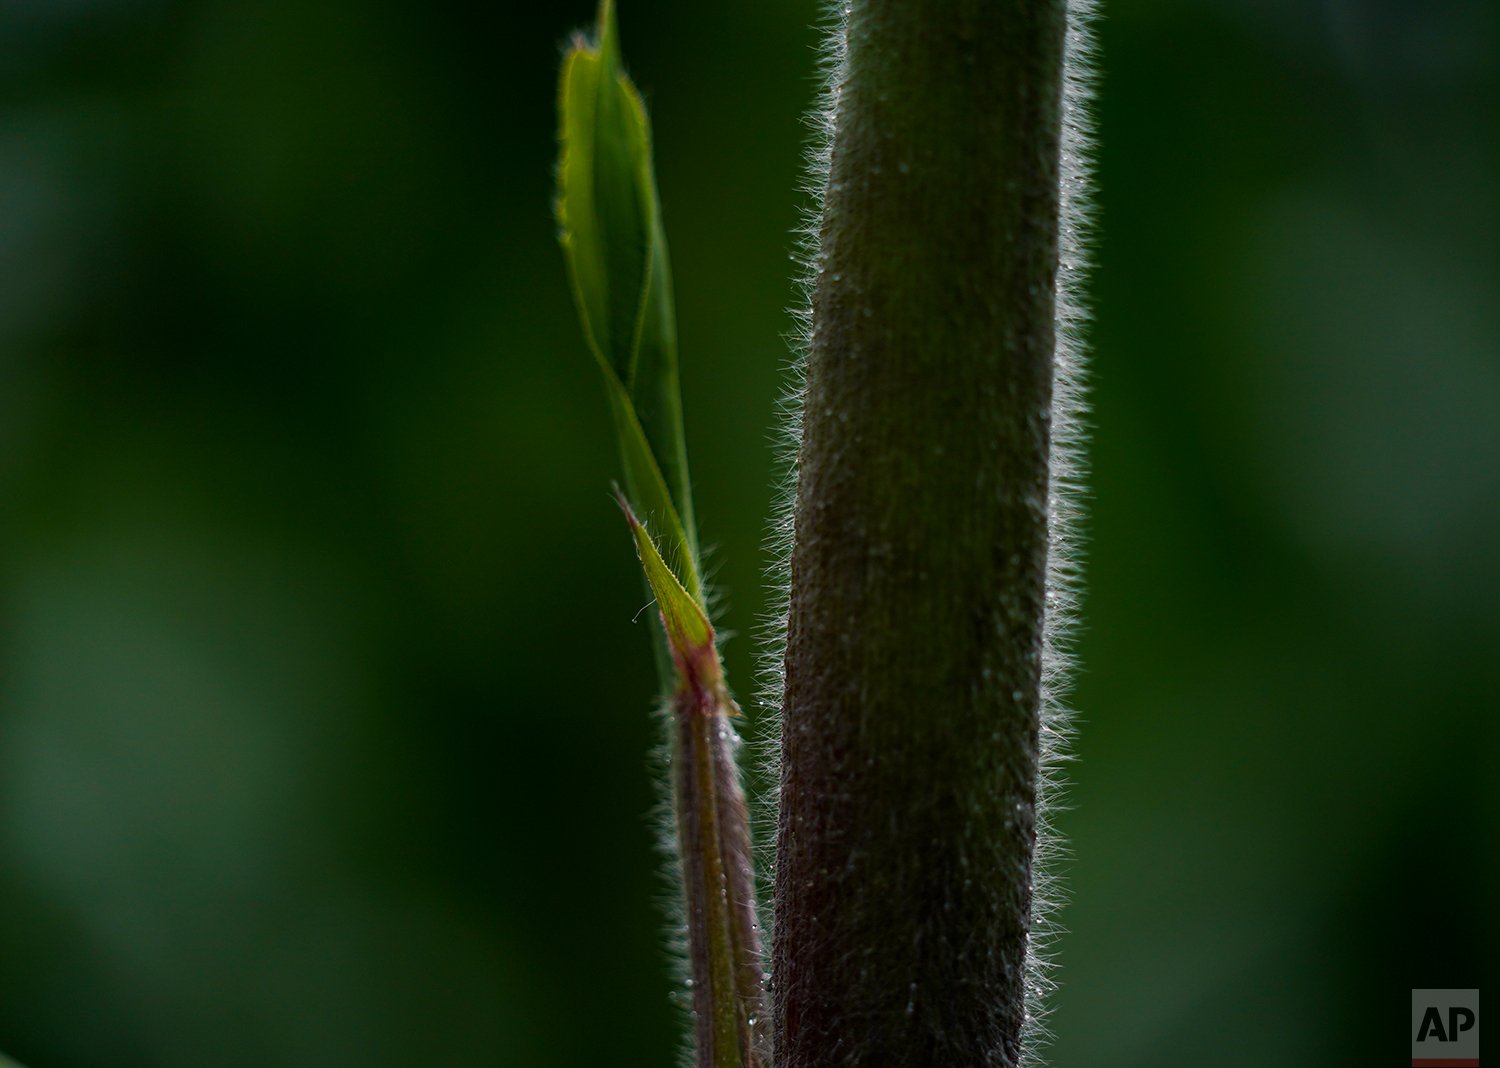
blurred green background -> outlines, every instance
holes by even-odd
[[[660,942],[650,774],[652,667],[633,550],[606,490],[616,468],[604,398],[574,319],[550,214],[555,66],[569,30],[592,19],[588,0],[541,5],[331,0],[0,0],[0,1047],[35,1068],[667,1065],[678,1043]],[[1103,23],[1089,585],[1068,880],[1053,1061],[1064,1066],[1354,1064],[1401,1056],[1409,987],[1478,987],[1496,959],[1500,868],[1500,195],[1500,8],[1487,0],[1145,0],[1112,4]],[[677,273],[686,405],[701,527],[715,550],[731,678],[751,693],[782,368],[805,110],[814,90],[814,0],[711,5],[623,0],[623,46],[654,111],[660,184]]]

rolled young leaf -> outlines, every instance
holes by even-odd
[[[668,261],[651,163],[649,126],[640,96],[621,70],[611,0],[602,0],[595,43],[578,38],[565,58],[561,80],[557,218],[585,336],[604,377],[619,442],[626,493],[617,493],[663,625],[655,643],[663,688],[671,693],[671,761],[676,828],[692,975],[697,1061],[700,1068],[761,1068],[767,1033],[763,999],[764,960],[760,949],[747,813],[734,756],[737,739],[727,720],[739,712],[728,691],[700,587],[678,382],[675,324]]]
[[[687,590],[698,596],[697,543],[686,458],[677,363],[675,316],[668,258],[651,161],[650,130],[641,96],[621,69],[612,3],[602,0],[595,44],[578,37],[564,59],[559,102],[561,150],[556,208],[575,297],[588,342],[604,374],[619,435],[629,497],[667,541],[666,550]]]

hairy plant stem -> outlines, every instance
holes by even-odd
[[[760,1067],[765,1025],[762,1007],[761,949],[758,932],[746,804],[739,784],[725,702],[729,699],[721,692],[679,692],[674,699],[674,754],[679,836],[687,910],[694,988],[695,1037],[700,1065]]]
[[[763,1005],[763,954],[759,933],[748,811],[735,757],[737,737],[729,720],[740,713],[724,682],[721,663],[710,631],[703,645],[669,642],[678,682],[672,701],[672,750],[674,802],[687,920],[697,1063],[702,1068],[761,1068],[767,1027]]]
[[[777,1067],[1015,1065],[1021,1057],[1037,787],[1039,691],[1047,562],[1049,434],[1058,240],[1059,157],[1065,0],[847,0],[844,50],[832,92],[833,146],[819,238],[798,475],[783,718],[773,972]]]
[[[767,1026],[764,1008],[764,977],[747,810],[734,753],[739,742],[730,722],[740,711],[727,689],[712,627],[702,609],[696,569],[687,563],[680,569],[690,585],[683,585],[667,566],[623,495],[619,498],[663,622],[657,645],[670,666],[665,677],[674,680],[671,704],[671,754],[676,831],[686,914],[692,989],[696,1062],[702,1068],[763,1068]]]

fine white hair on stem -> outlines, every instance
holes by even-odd
[[[663,941],[673,985],[669,997],[684,1024],[676,1060],[678,1068],[699,1068],[698,1052],[694,1040],[694,982],[682,844],[677,820],[685,802],[678,798],[672,739],[676,714],[672,697],[663,693],[656,702],[654,716],[658,730],[658,740],[651,750],[649,764],[652,779],[658,786],[658,796],[650,812],[660,875],[657,903],[660,915],[666,919]],[[718,545],[710,543],[699,546],[700,597],[710,620],[722,615],[726,591],[715,581],[720,561]],[[732,721],[725,719],[722,729],[743,786],[745,777],[740,754],[745,747]],[[715,627],[715,646],[720,647],[735,634]],[[763,927],[767,909],[764,899],[757,897],[757,908]],[[653,615],[658,611],[654,599],[645,608]]]
[[[1096,0],[1068,0],[1063,70],[1059,179],[1059,222],[1048,505],[1048,545],[1040,710],[1040,732],[1031,934],[1026,959],[1026,1023],[1022,1038],[1023,1064],[1038,1066],[1049,1035],[1046,1025],[1047,999],[1055,987],[1048,950],[1061,929],[1055,917],[1061,904],[1060,865],[1068,850],[1053,821],[1063,805],[1064,766],[1071,756],[1073,720],[1069,699],[1074,673],[1073,645],[1082,579],[1082,524],[1086,486],[1086,351],[1088,246],[1093,224],[1092,183],[1094,133],[1091,108],[1096,78],[1091,24],[1097,13]]]
[[[784,368],[785,384],[777,406],[777,423],[773,436],[777,475],[771,519],[765,541],[768,558],[768,609],[758,634],[760,654],[756,703],[759,713],[751,745],[760,781],[766,785],[761,800],[752,807],[752,832],[756,850],[763,937],[768,950],[773,943],[773,875],[780,780],[780,723],[785,681],[785,654],[790,595],[790,563],[794,537],[798,453],[801,442],[807,359],[812,337],[812,298],[820,252],[819,229],[830,172],[837,102],[846,77],[846,14],[842,0],[824,4],[820,40],[816,55],[817,96],[805,119],[809,135],[804,154],[804,176],[800,191],[804,198],[793,253],[797,299],[790,311],[793,322],[787,337],[790,355]]]
[[[660,915],[666,918],[664,941],[673,982],[669,997],[685,1025],[680,1032],[688,1039],[679,1044],[677,1058],[678,1068],[694,1068],[694,1051],[692,1041],[692,978],[681,854],[676,825],[677,801],[675,796],[671,754],[672,705],[669,697],[663,696],[656,701],[654,718],[659,738],[651,753],[650,768],[659,792],[651,813],[651,822],[656,832],[655,844],[659,864],[660,882],[656,899]]]
[[[1064,766],[1069,759],[1073,717],[1068,702],[1073,673],[1072,647],[1081,585],[1082,522],[1086,472],[1085,374],[1088,262],[1087,249],[1092,227],[1092,122],[1090,109],[1095,80],[1091,25],[1096,13],[1096,0],[1068,0],[1063,73],[1059,181],[1059,221],[1048,504],[1048,544],[1040,710],[1040,738],[1031,929],[1025,964],[1026,1023],[1022,1038],[1023,1063],[1033,1068],[1043,1063],[1048,996],[1054,989],[1048,950],[1060,929],[1055,919],[1061,900],[1058,868],[1067,851],[1053,821],[1063,806]],[[819,226],[830,172],[835,115],[846,76],[846,8],[840,0],[825,5],[825,30],[817,59],[821,88],[807,119],[810,131],[803,191],[807,198],[795,252],[799,292],[790,339],[791,354],[775,444],[780,475],[767,542],[770,560],[771,607],[763,628],[757,723],[753,743],[766,793],[754,812],[765,944],[771,944],[771,891],[780,733],[795,505],[806,361],[811,342],[812,294],[820,259]]]

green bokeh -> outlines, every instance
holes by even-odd
[[[649,638],[632,546],[607,489],[616,464],[606,402],[576,324],[550,212],[559,45],[594,14],[588,1],[527,7],[407,2],[30,0],[0,6],[0,1043],[30,1068],[664,1065],[678,1028],[658,932]],[[1500,195],[1500,11],[1478,0],[1426,4],[1156,0],[1112,6],[1102,24],[1092,515],[1075,786],[1054,1059],[1069,1066],[1367,1063],[1400,1054],[1409,987],[1479,987],[1496,958],[1500,867]],[[676,272],[685,401],[699,515],[740,694],[752,692],[780,389],[806,108],[815,86],[812,0],[706,7],[624,1],[623,46],[653,112],[661,193]]]

